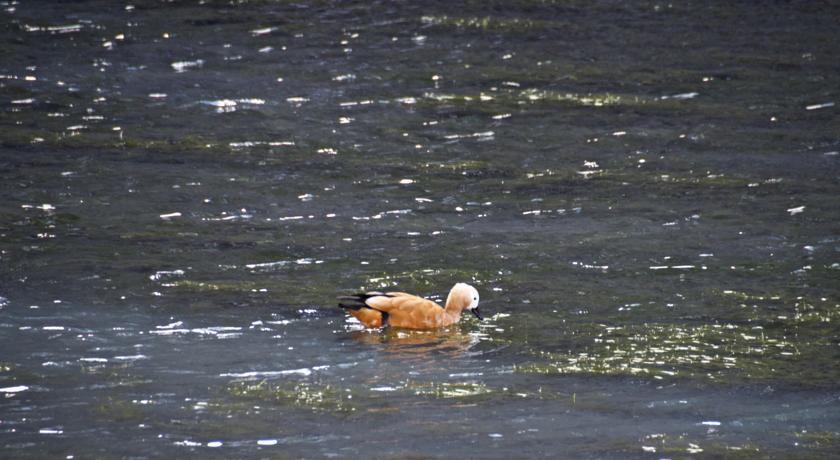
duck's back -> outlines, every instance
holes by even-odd
[[[434,328],[448,325],[444,308],[435,302],[403,292],[370,292],[341,298],[340,306],[347,309],[349,313],[368,327],[380,327],[386,325],[405,328],[420,329]]]
[[[446,317],[444,308],[432,301],[406,293],[395,292],[386,297],[374,297],[369,299],[367,303],[372,307],[388,314],[388,324],[395,327],[419,329],[433,328],[447,325],[445,321]]]

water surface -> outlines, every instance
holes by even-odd
[[[444,2],[134,2],[2,2],[0,73],[0,445],[9,457],[191,456],[584,458],[833,457],[840,449],[840,331],[840,183],[838,8],[830,3],[794,2],[754,6],[716,2],[468,2],[456,7]],[[477,286],[487,318],[435,332],[363,331],[335,306],[334,296],[369,288],[394,288],[442,299],[456,281]]]

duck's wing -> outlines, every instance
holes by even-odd
[[[436,311],[443,308],[440,305],[434,302],[420,297],[405,293],[397,292],[393,292],[385,295],[369,297],[365,303],[371,308],[391,314],[408,314],[420,312]]]
[[[348,296],[342,296],[338,297],[339,307],[352,310],[358,310],[364,308],[371,308],[366,303],[368,298],[380,295],[384,295],[384,293],[378,292],[369,292],[365,293],[361,293]]]
[[[445,311],[442,306],[432,301],[403,292],[389,292],[371,291],[355,295],[339,297],[339,306],[348,310],[348,312],[369,327],[379,327],[390,323],[401,327],[418,328],[434,327],[440,320],[440,315]]]
[[[365,308],[369,308],[384,311],[390,310],[393,306],[405,304],[410,299],[426,300],[404,292],[397,292],[367,291],[369,292],[355,294],[350,296],[344,296],[338,297],[340,307],[355,310]]]
[[[390,294],[378,291],[372,291],[348,296],[342,296],[338,298],[340,308],[348,310],[346,311],[361,322],[367,327],[381,327],[387,324],[389,314],[385,311],[376,308],[368,304],[368,301],[373,298],[382,297],[387,298]]]

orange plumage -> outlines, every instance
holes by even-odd
[[[482,318],[478,309],[479,296],[477,290],[468,284],[458,283],[451,290],[447,298],[446,305],[442,306],[432,301],[403,292],[383,292],[375,291],[339,298],[339,306],[343,308],[367,327],[381,327],[387,325],[395,327],[414,329],[430,329],[448,326],[457,323],[464,309],[468,309],[480,319]]]

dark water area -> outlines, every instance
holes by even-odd
[[[574,1],[444,2],[292,2],[256,1],[0,2],[0,458],[214,457],[465,458],[837,458],[840,448],[840,89],[840,6],[835,2]],[[441,299],[455,282],[471,282],[480,292],[485,321],[467,318],[441,331],[365,330],[336,307],[335,297],[362,289],[392,288]]]

